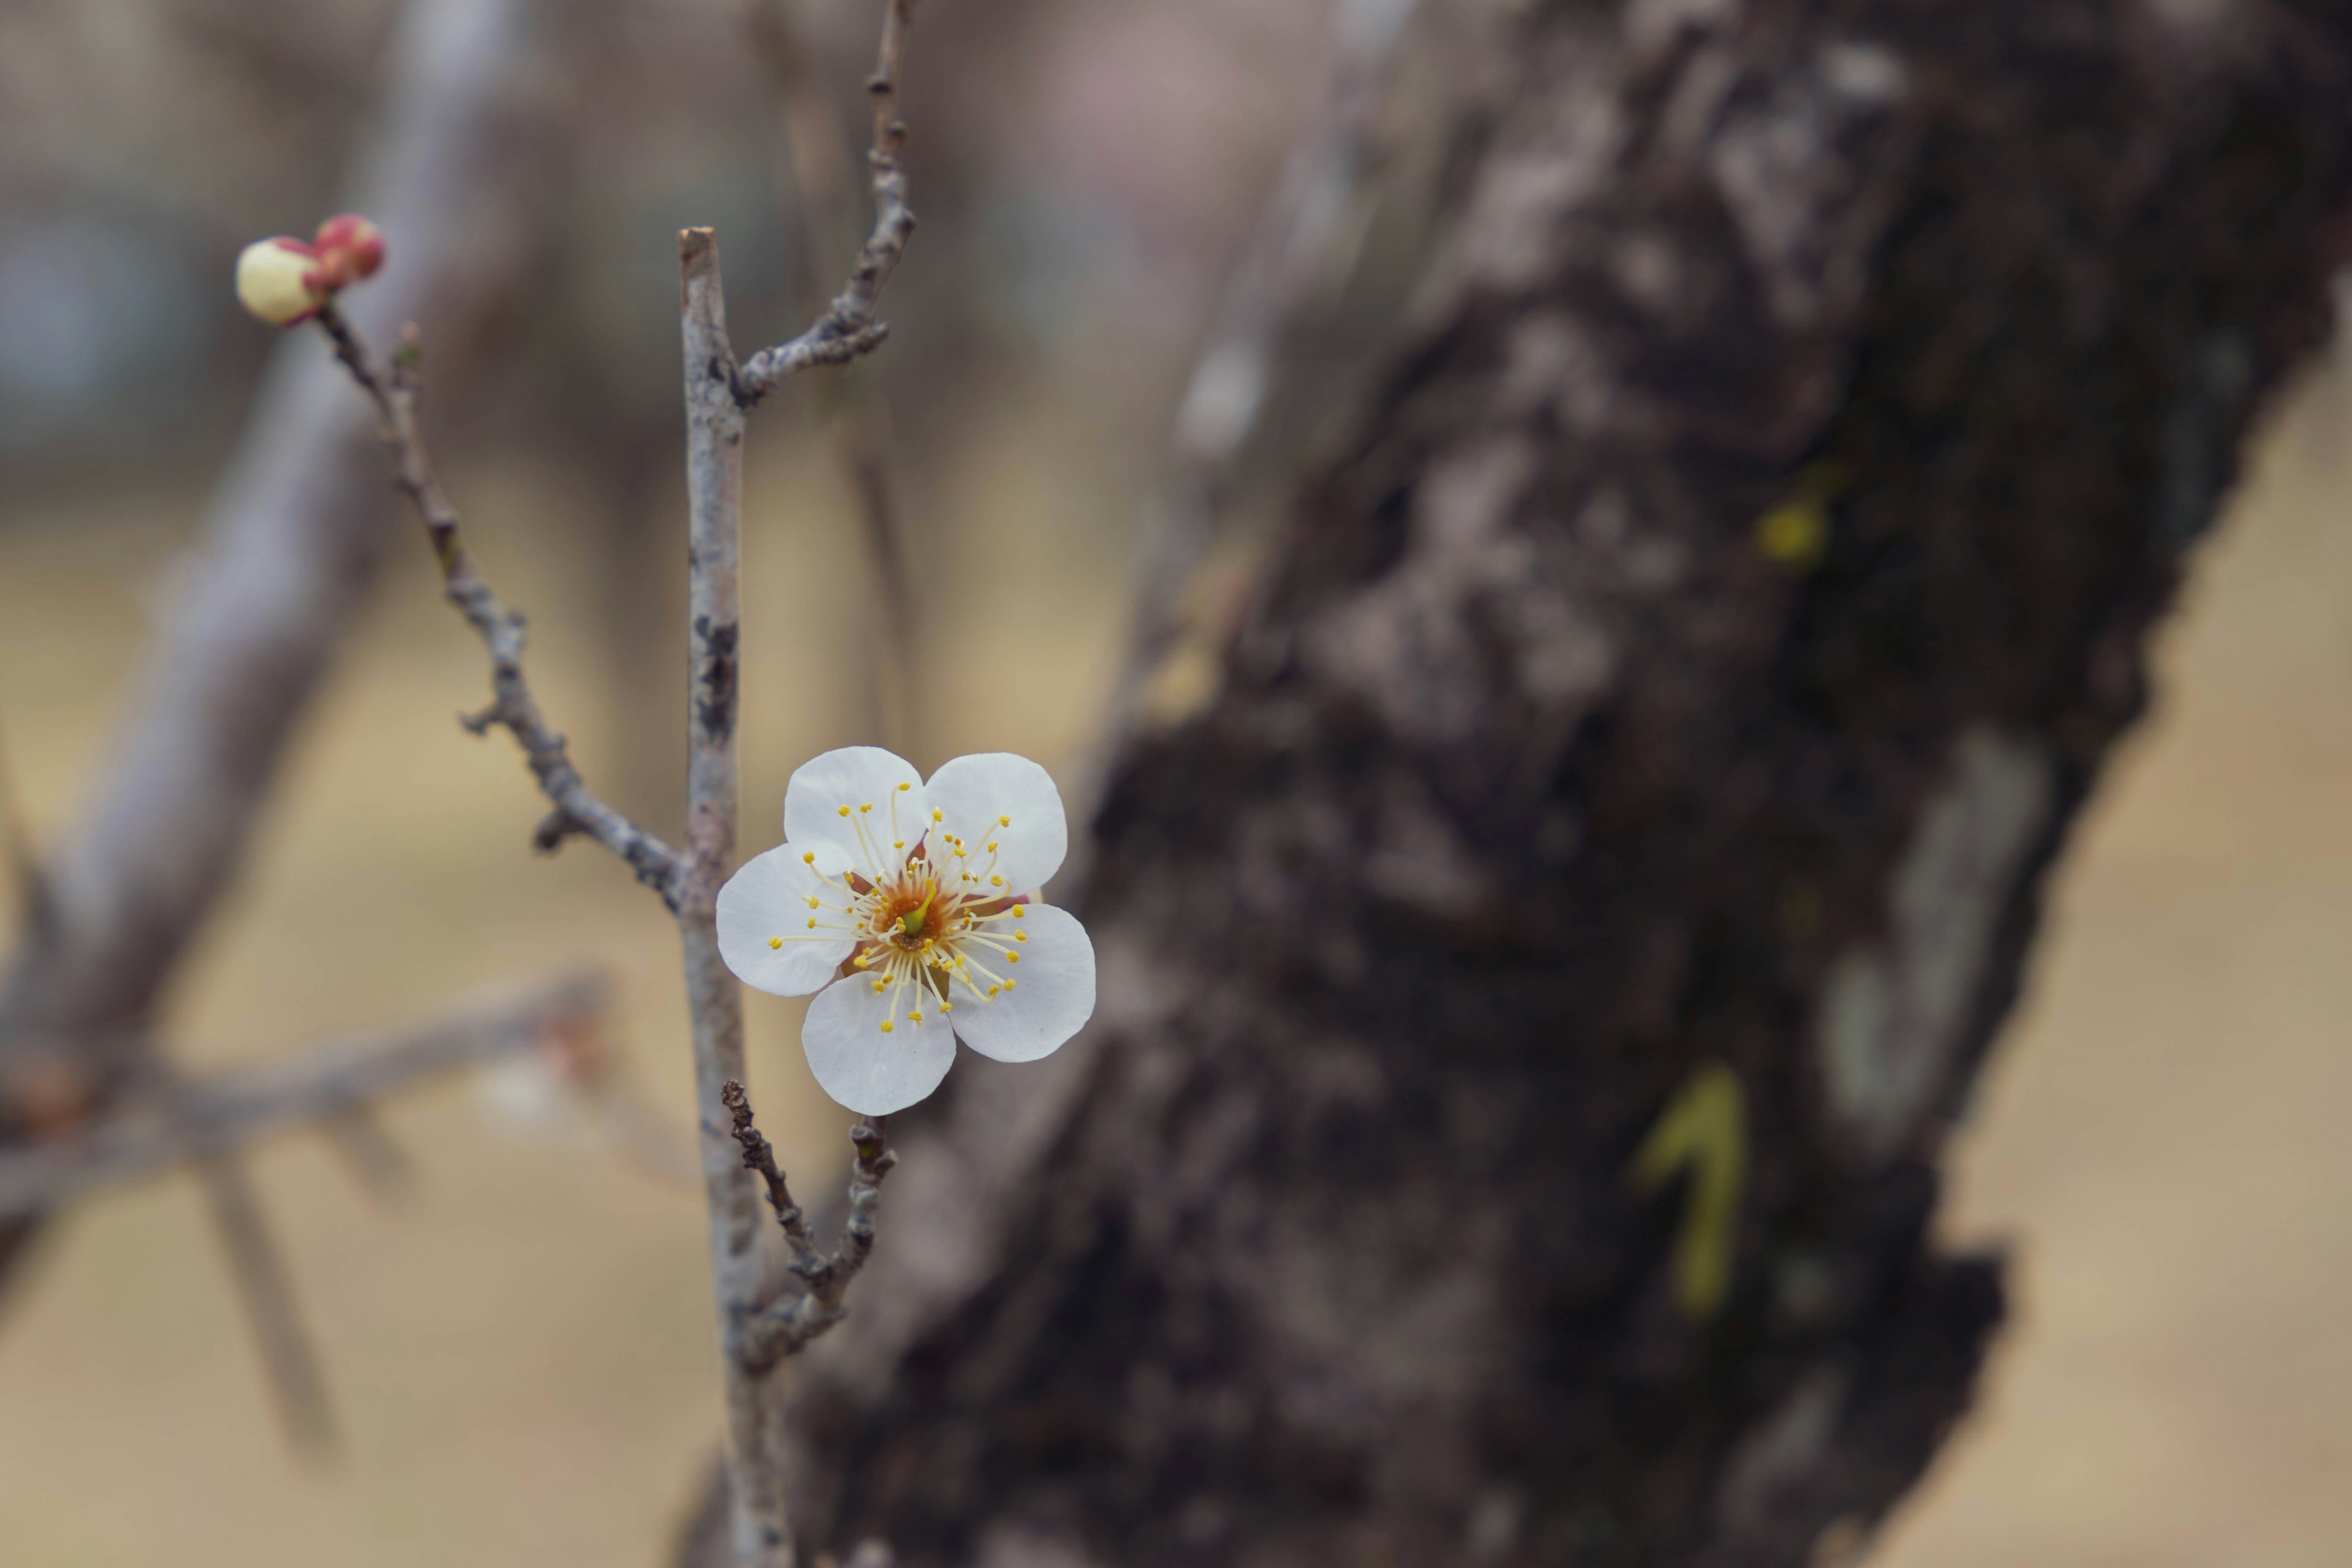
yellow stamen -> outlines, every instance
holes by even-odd
[[[880,1032],[887,1034],[894,1032],[894,1025],[891,1020],[886,1019],[880,1023]]]
[[[906,792],[910,790],[912,786],[910,782],[903,782],[897,787],[899,792]]]
[[[846,804],[838,808],[837,813],[840,816],[846,817],[850,816],[851,808]]]
[[[1010,826],[1010,821],[1009,816],[1001,816],[999,819],[999,823],[1001,826]]]
[[[815,858],[813,851],[808,851],[803,853],[803,863],[813,865]]]
[[[769,945],[772,950],[780,950],[784,942],[781,936],[773,936],[769,939]]]

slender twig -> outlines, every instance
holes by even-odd
[[[607,982],[596,972],[573,972],[463,1008],[439,1020],[387,1034],[331,1039],[246,1068],[166,1085],[148,1100],[126,1103],[102,1118],[41,1143],[0,1153],[0,1219],[51,1207],[100,1185],[131,1181],[184,1163],[227,1153],[286,1129],[321,1122],[365,1108],[425,1078],[541,1046],[552,1037],[589,1026],[607,1008]]]
[[[628,863],[642,881],[673,901],[678,862],[676,851],[593,795],[568,756],[566,738],[548,725],[521,668],[527,632],[522,615],[505,606],[476,568],[458,537],[458,517],[437,482],[416,420],[418,338],[412,325],[393,364],[382,365],[341,313],[331,304],[316,316],[341,361],[375,404],[383,421],[382,437],[395,458],[395,487],[410,500],[425,528],[444,579],[446,595],[479,636],[491,659],[493,701],[462,721],[477,736],[499,725],[511,732],[554,810],[537,826],[533,844],[548,853],[574,835],[590,837]]]
[[[297,1301],[289,1272],[244,1163],[235,1154],[217,1154],[197,1161],[196,1170],[252,1331],[280,1419],[295,1452],[312,1458],[330,1458],[339,1447],[337,1426],[324,1377]]]
[[[803,1349],[846,1315],[843,1302],[848,1289],[872,1252],[881,1183],[898,1160],[887,1142],[887,1117],[862,1119],[849,1130],[855,1155],[848,1188],[848,1208],[840,1240],[829,1256],[817,1250],[803,1211],[794,1204],[767,1140],[756,1129],[747,1092],[740,1082],[730,1080],[722,1090],[722,1101],[731,1115],[731,1134],[742,1149],[741,1164],[761,1176],[786,1242],[790,1269],[803,1282],[803,1292],[782,1297],[740,1324],[734,1349],[739,1359],[764,1368]]]
[[[742,1149],[742,1166],[761,1177],[772,1207],[786,1241],[789,1265],[793,1273],[805,1279],[824,1269],[824,1258],[816,1247],[804,1213],[792,1198],[785,1177],[775,1163],[772,1149],[764,1136],[756,1130],[746,1089],[740,1081],[730,1079],[721,1089],[721,1102],[730,1114],[732,1136]]]
[[[887,415],[868,378],[854,369],[841,377],[840,405],[833,418],[832,444],[835,459],[855,498],[884,625],[902,629],[898,635],[877,639],[880,657],[860,661],[871,673],[880,737],[886,745],[905,755],[913,750],[917,712],[914,671],[918,619],[913,584],[900,535],[896,495],[886,458]]]
[[[796,209],[790,228],[798,240],[795,273],[802,307],[814,318],[825,309],[835,247],[854,244],[856,173],[852,151],[814,68],[801,0],[747,0],[746,29],[769,78],[792,174],[786,202]],[[912,581],[899,533],[898,506],[887,459],[887,414],[872,377],[855,367],[824,384],[815,401],[818,417],[828,429],[828,446],[856,510],[883,624],[902,628],[917,625]],[[903,636],[879,639],[878,657],[859,661],[871,682],[870,703],[883,743],[903,753],[912,750],[915,710],[911,639]]]
[[[915,0],[886,0],[885,18],[876,69],[866,83],[873,115],[873,141],[867,155],[876,220],[846,281],[817,321],[795,338],[756,353],[740,368],[736,395],[747,405],[759,400],[791,375],[819,364],[846,364],[879,347],[888,330],[874,317],[879,298],[901,258],[917,220],[908,203],[902,153],[908,130],[897,111],[905,42],[911,22]]]

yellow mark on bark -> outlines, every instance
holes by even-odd
[[[1631,1163],[1628,1174],[1639,1192],[1655,1192],[1686,1166],[1691,1171],[1685,1209],[1674,1250],[1676,1300],[1687,1317],[1701,1321],[1718,1312],[1728,1291],[1733,1269],[1736,1226],[1748,1163],[1746,1099],[1738,1077],[1726,1065],[1718,1061],[1702,1064],[1678,1089]]]
[[[1759,517],[1753,530],[1756,547],[1764,557],[1794,573],[1809,573],[1819,566],[1827,551],[1830,531],[1829,504],[1851,487],[1851,479],[1842,464],[1825,461],[1811,464],[1800,472],[1790,493]]]

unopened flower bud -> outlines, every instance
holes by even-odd
[[[292,237],[277,237],[248,245],[237,258],[235,287],[240,303],[255,316],[278,326],[290,326],[310,318],[328,296],[315,286],[319,258],[311,247]]]
[[[311,245],[319,258],[316,284],[330,292],[373,275],[383,264],[385,247],[382,229],[357,213],[333,216],[320,226]]]

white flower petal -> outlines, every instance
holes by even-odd
[[[963,868],[981,879],[971,889],[986,894],[991,875],[1003,879],[999,891],[1010,894],[1034,891],[1058,869],[1066,854],[1067,830],[1063,803],[1050,775],[1038,763],[1014,754],[998,752],[966,755],[944,763],[925,785],[931,807],[942,813],[942,827],[963,841],[968,858]],[[951,856],[934,852],[934,862],[948,869],[958,865]]]
[[[778,995],[804,995],[824,987],[855,946],[842,885],[822,879],[821,871],[838,878],[847,858],[835,846],[821,844],[808,847],[788,843],[748,861],[722,888],[717,897],[717,934],[721,955],[732,972],[746,984]]]
[[[806,1060],[822,1089],[837,1102],[863,1115],[887,1115],[923,1100],[936,1089],[955,1060],[955,1038],[947,1019],[937,1015],[935,999],[916,985],[889,986],[877,994],[870,976],[855,973],[820,993],[809,1007],[802,1032]],[[923,1014],[919,1023],[909,1018],[912,1011]]]
[[[788,784],[784,805],[785,838],[805,846],[820,841],[836,845],[849,855],[854,868],[870,879],[880,873],[895,873],[904,862],[904,850],[892,850],[897,842],[911,849],[929,823],[930,814],[919,773],[908,763],[882,748],[859,746],[838,749],[816,756],[795,771]],[[882,857],[897,856],[885,865]]]
[[[1076,1034],[1092,1014],[1096,998],[1096,963],[1090,941],[1077,919],[1056,908],[1031,902],[1021,919],[992,923],[991,933],[1026,931],[1029,940],[1013,943],[1018,964],[973,942],[965,949],[967,960],[1014,983],[992,999],[984,994],[990,984],[968,968],[982,994],[977,996],[960,981],[952,987],[952,1019],[957,1034],[976,1051],[1002,1062],[1025,1062],[1045,1058]]]

